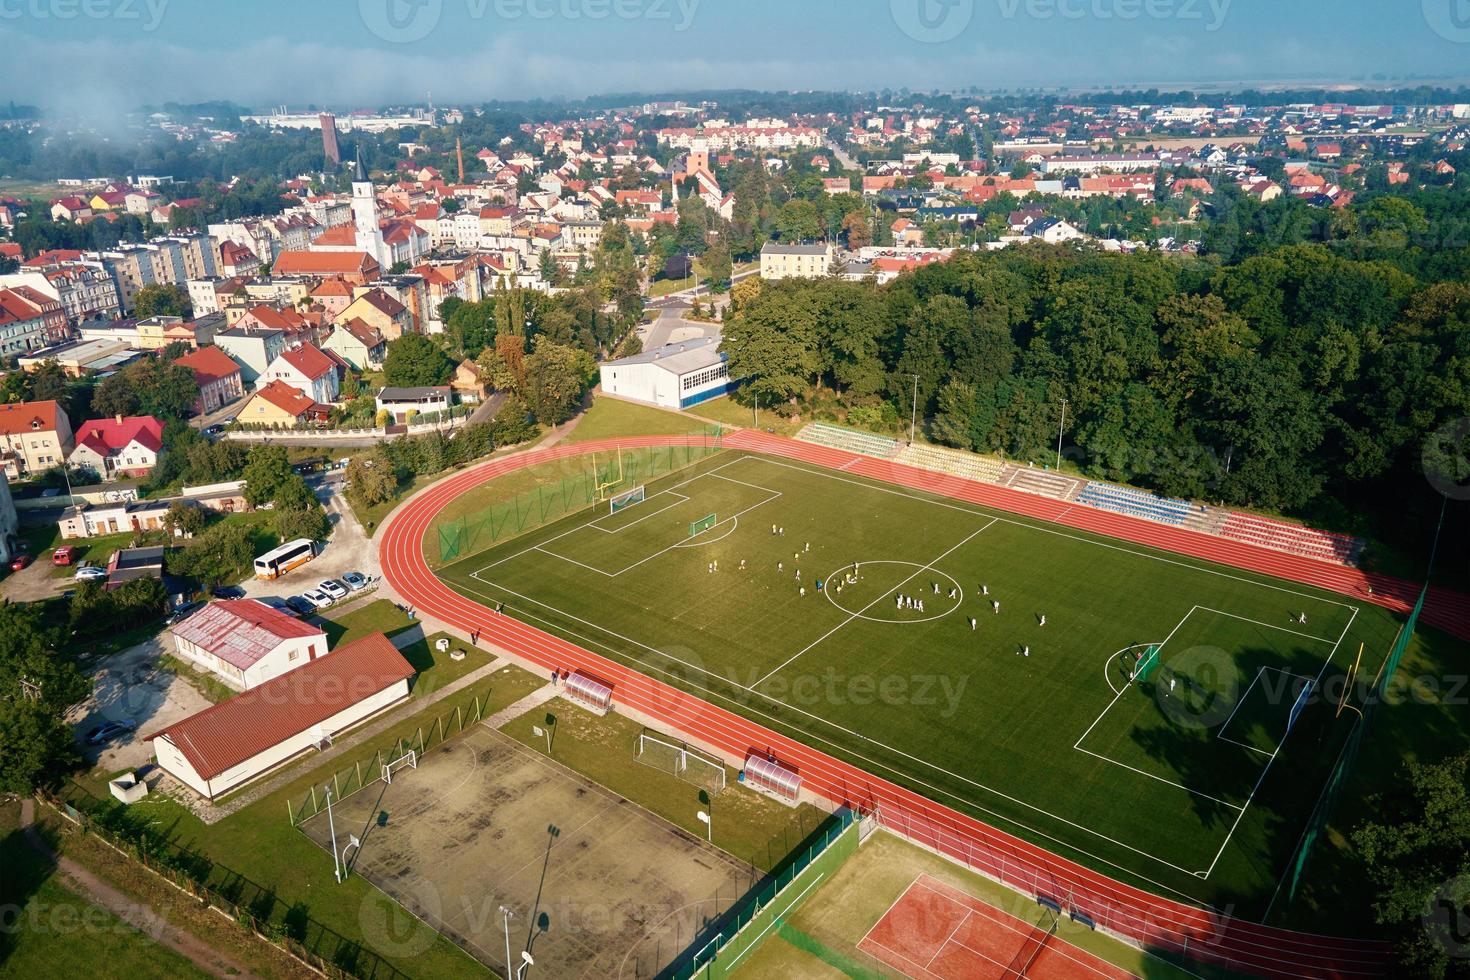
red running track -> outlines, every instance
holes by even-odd
[[[435,515],[451,500],[487,480],[542,463],[614,449],[703,443],[682,437],[652,436],[616,439],[538,449],[481,464],[434,484],[397,509],[379,533],[382,570],[396,591],[420,609],[548,670],[583,669],[613,684],[616,701],[741,759],[753,750],[772,754],[800,770],[805,787],[829,800],[877,811],[884,826],[1026,892],[1048,895],[1091,917],[1098,925],[1143,944],[1245,972],[1274,977],[1360,977],[1385,975],[1390,965],[1387,946],[1374,941],[1315,936],[1239,920],[1216,911],[1167,899],[1116,881],[646,675],[467,599],[444,584],[427,565],[422,543]],[[1042,498],[744,430],[726,437],[725,446],[795,458],[1191,555],[1207,541],[1213,550],[1205,557],[1344,591],[1362,583],[1361,573],[1216,538],[1179,531]],[[1411,584],[1375,579],[1373,600],[1397,609],[1414,594]]]

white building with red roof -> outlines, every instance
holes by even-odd
[[[319,627],[296,619],[252,598],[211,602],[170,629],[178,656],[216,675],[236,690],[247,690],[327,654],[328,646],[325,632]]]
[[[87,467],[97,472],[104,480],[128,477],[146,476],[156,464],[161,449],[162,423],[153,416],[119,417],[113,419],[87,420],[75,431],[75,447],[67,459],[71,467]]]
[[[332,404],[339,396],[342,369],[346,366],[342,359],[328,354],[313,344],[307,343],[283,351],[267,368],[261,378],[261,384],[277,381],[283,382],[320,404]]]
[[[332,739],[407,698],[414,669],[382,633],[376,633],[353,642],[249,690],[146,736],[160,767],[201,796],[211,800],[265,774],[303,754],[325,747]]]

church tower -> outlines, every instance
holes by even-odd
[[[709,153],[707,141],[703,136],[698,136],[692,140],[686,167],[686,175],[691,177],[703,172],[707,174],[711,174],[709,159]]]
[[[355,231],[355,242],[358,249],[372,255],[385,272],[392,266],[391,256],[382,235],[378,220],[377,205],[373,186],[362,165],[359,152],[355,162],[354,175],[351,186],[351,207]]]

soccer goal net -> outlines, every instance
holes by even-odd
[[[627,508],[643,502],[646,498],[646,491],[645,486],[641,485],[637,487],[609,498],[610,513],[615,514]]]
[[[417,762],[417,754],[415,750],[409,750],[402,756],[383,764],[383,779],[385,783],[391,784],[394,773],[406,768],[416,768]]]
[[[1159,649],[1158,645],[1150,644],[1138,657],[1133,668],[1131,679],[1135,682],[1141,684],[1147,681],[1157,670],[1160,664]]]
[[[717,522],[717,514],[711,514],[689,524],[689,536],[693,537],[715,526]]]
[[[660,735],[645,732],[639,735],[636,755],[637,761],[664,772],[672,774],[715,795],[726,787],[726,771],[723,764],[702,754],[683,743]]]

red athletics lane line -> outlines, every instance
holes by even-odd
[[[1114,880],[809,747],[722,708],[467,599],[440,581],[423,558],[422,543],[433,518],[449,501],[482,482],[532,465],[610,449],[703,444],[683,437],[649,436],[556,446],[493,460],[456,474],[419,493],[395,511],[380,531],[379,548],[384,574],[400,594],[424,610],[544,668],[583,668],[614,684],[618,701],[725,751],[743,756],[753,750],[768,752],[799,768],[808,789],[831,801],[879,808],[884,823],[1008,882],[1070,899],[1073,906],[1093,916],[1099,924],[1136,940],[1176,950],[1187,942],[1193,957],[1268,976],[1356,977],[1384,975],[1388,965],[1388,946],[1380,942],[1309,935],[1243,921],[1206,909],[1166,899]],[[851,461],[852,455],[812,446],[811,460],[831,466]]]

